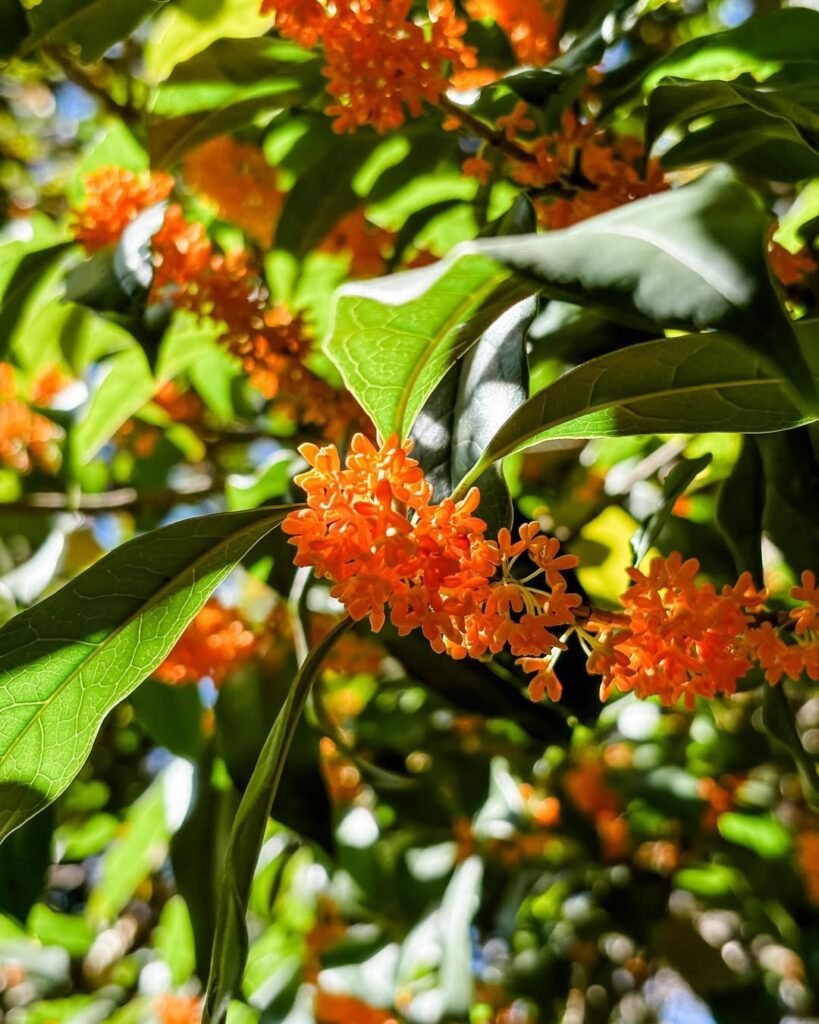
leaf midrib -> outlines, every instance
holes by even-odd
[[[184,573],[178,573],[161,587],[138,611],[130,615],[93,649],[77,668],[72,671],[44,701],[39,702],[40,710],[28,720],[9,746],[0,755],[0,779],[2,779],[4,767],[12,753],[26,736],[35,723],[41,724],[41,718],[69,685],[82,676],[99,652],[115,639],[127,628],[153,607],[177,582]],[[230,540],[236,540],[258,528],[268,520],[260,520],[230,535]],[[215,548],[211,548],[188,565],[185,572],[189,573],[211,556]],[[35,642],[46,642],[42,636]],[[283,518],[286,513],[281,512],[277,518]],[[84,642],[75,640],[71,643]],[[270,518],[276,519],[277,515]]]
[[[458,322],[470,308],[476,312],[497,287],[512,276],[509,271],[503,270],[492,275],[484,285],[475,292],[471,292],[448,316],[433,337],[429,339],[420,357],[416,362],[402,387],[401,395],[393,417],[392,429],[401,435],[409,400],[413,393],[417,382],[421,374],[426,367],[432,355],[450,332],[454,329]]]
[[[780,386],[784,388],[785,380],[780,377],[767,377],[750,380],[733,381],[695,385],[674,389],[666,388],[658,391],[644,392],[626,397],[621,400],[606,402],[584,408],[580,413],[566,415],[551,422],[548,427],[539,429],[525,438],[495,453],[488,465],[514,452],[519,444],[551,430],[560,425],[598,412],[623,406],[630,402],[655,399],[671,395],[680,395],[712,390],[732,389],[753,386],[759,387]],[[491,440],[485,452],[493,451]],[[803,416],[802,423],[811,419]],[[484,462],[485,454],[479,462]],[[526,404],[520,410],[526,409]],[[528,401],[533,401],[536,396]]]

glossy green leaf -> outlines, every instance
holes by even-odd
[[[411,435],[415,444],[414,455],[425,469],[427,479],[433,486],[434,500],[439,501],[451,494],[460,479],[469,472],[497,430],[525,402],[528,392],[528,369],[525,345],[527,329],[535,313],[535,298],[521,301],[497,319],[467,353],[450,368],[435,389],[416,419]],[[493,467],[480,479],[481,501],[480,514],[490,525],[492,532],[511,523],[512,505],[499,469]]]
[[[110,553],[47,599],[13,618],[0,633],[0,837],[9,833],[54,799],[67,787],[84,763],[104,716],[162,661],[193,616],[241,558],[284,517],[285,509],[265,509],[252,512],[222,514],[178,522],[135,539]]]
[[[220,1024],[225,1020],[231,998],[238,992],[247,956],[248,940],[245,920],[253,875],[259,856],[271,808],[284,768],[293,737],[311,689],[326,656],[340,634],[350,626],[349,620],[345,619],[326,635],[310,652],[296,676],[266,741],[237,811],[226,853],[224,885],[220,899],[214,945],[203,1016],[204,1024]]]
[[[511,280],[508,271],[477,254],[470,254],[443,268],[439,265],[341,288],[338,296],[326,349],[352,392],[385,437],[394,432],[405,438],[423,405],[446,372],[504,312],[531,293],[532,289]]]
[[[664,79],[651,94],[648,105],[647,144],[651,145],[668,126],[687,122],[706,114],[715,113],[717,125],[721,122],[719,113],[722,109],[737,106],[747,106],[768,117],[773,124],[783,121],[797,128],[806,145],[819,150],[819,85],[816,68],[798,64],[787,72],[774,76],[762,84],[741,79],[735,82],[715,81],[698,82],[679,79]]]
[[[119,0],[115,6],[105,0],[42,0],[38,5],[29,8],[28,15],[32,31],[28,41],[29,45],[47,42],[65,43],[79,48],[85,60],[90,61],[97,60],[115,43],[125,38],[146,19],[157,12],[169,0]]]
[[[723,482],[718,495],[715,512],[717,523],[732,553],[738,574],[749,570],[758,586],[763,580],[762,552],[762,528],[765,493],[762,466],[757,445],[753,437],[743,437],[740,454],[729,475]]]
[[[176,66],[169,77],[158,88],[153,101],[148,128],[149,150],[154,166],[171,167],[190,149],[216,136],[250,124],[259,114],[309,102],[322,89],[321,62],[316,56],[289,42],[270,38],[251,39],[220,39],[189,60]]]
[[[712,458],[709,453],[694,459],[682,459],[673,466],[663,483],[662,497],[657,508],[645,521],[632,539],[632,547],[634,554],[634,565],[638,566],[658,537],[671,514],[674,504],[698,475],[708,466]]]
[[[719,168],[691,185],[634,202],[561,231],[505,239],[483,240],[460,247],[452,258],[480,251],[542,286],[547,296],[601,308],[623,322],[691,330],[710,328],[728,330],[780,372],[808,406],[818,407],[817,389],[794,337],[793,329],[771,281],[765,260],[765,242],[769,219],[753,195],[729,173]]]
[[[717,332],[673,337],[636,345],[595,358],[570,371],[530,399],[497,432],[461,488],[500,458],[532,446],[572,438],[609,437],[657,433],[762,432],[785,430],[812,420],[794,401],[781,378],[770,376],[761,357],[738,344],[732,337]],[[805,359],[811,365],[813,378],[819,380],[819,339],[814,321],[798,327]]]
[[[73,247],[73,243],[63,242],[31,251],[22,243],[7,244],[0,255],[0,356],[6,355],[13,344],[18,332],[25,329],[26,321],[35,314],[44,301],[56,298],[58,292],[55,278],[63,269],[67,256]]]
[[[761,436],[755,439],[761,458],[765,479],[766,495],[762,526],[797,576],[806,570],[815,571],[819,563],[819,523],[814,511],[819,505],[819,458],[809,429],[802,428],[767,437]]]
[[[719,78],[732,79],[744,74],[752,74],[761,81],[780,71],[791,63],[819,61],[816,40],[819,36],[819,12],[806,8],[795,7],[753,17],[738,27],[693,39],[660,58],[642,79],[644,91],[650,91],[665,77],[707,80]]]

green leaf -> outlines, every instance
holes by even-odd
[[[99,379],[70,434],[72,461],[76,468],[88,462],[128,419],[150,401],[158,387],[144,353],[135,343],[132,348],[114,355],[102,365]]]
[[[220,902],[203,1021],[207,1024],[220,1024],[226,1017],[230,1000],[239,989],[247,956],[248,939],[245,919],[253,875],[259,856],[271,808],[284,768],[291,743],[311,688],[320,670],[324,658],[342,632],[349,627],[351,621],[344,619],[313,648],[301,667],[270,732],[238,809],[231,833],[225,860],[225,877]]]
[[[751,74],[762,80],[780,71],[790,63],[819,61],[816,40],[819,36],[819,12],[795,7],[763,15],[754,16],[738,27],[691,40],[660,59],[643,78],[643,90],[648,92],[667,76],[690,79],[731,79],[743,74]]]
[[[77,45],[86,61],[97,61],[115,43],[128,37],[142,22],[161,8],[168,0],[119,0],[115,5],[106,0],[43,0],[29,9],[28,16],[32,31],[27,43],[31,46],[47,41]]]
[[[342,374],[345,383],[385,437],[395,432],[406,438],[419,411],[445,373],[505,311],[531,293],[530,289],[511,280],[508,272],[478,254],[470,254],[449,265],[439,265],[344,287],[339,291],[326,350]]]
[[[704,867],[692,868],[687,868],[677,872],[673,877],[674,886],[691,891],[696,895],[706,898],[715,898],[724,897],[746,888],[746,883],[739,871],[732,867],[719,864],[710,864]]]
[[[25,329],[27,321],[35,314],[45,301],[56,297],[55,276],[61,272],[65,264],[67,255],[73,248],[73,243],[64,242],[31,251],[22,243],[6,244],[0,257],[0,356],[5,356],[14,343],[16,335]]]
[[[168,844],[173,828],[183,817],[186,806],[182,807],[182,814],[176,813],[175,802],[189,800],[189,766],[180,760],[172,763],[127,810],[123,827],[103,855],[93,888],[89,894],[86,912],[90,920],[98,925],[110,923],[117,917],[131,899],[137,889],[152,873],[160,868],[166,857]]]
[[[698,122],[686,131],[682,140],[662,154],[662,164],[668,170],[718,161],[729,163],[740,172],[777,181],[799,181],[819,175],[819,154],[806,145],[802,134],[785,120],[776,120],[749,108],[727,108],[707,123]]]
[[[785,688],[782,684],[774,686],[766,684],[763,688],[762,711],[762,721],[765,729],[771,739],[785,750],[797,768],[806,799],[813,808],[819,807],[819,770],[816,763],[803,746]]]
[[[152,679],[146,679],[130,698],[138,723],[156,744],[179,756],[194,760],[200,755],[204,740],[201,723],[203,709],[198,690],[195,686],[171,686]]]
[[[791,833],[783,824],[771,817],[756,816],[734,812],[725,812],[718,817],[718,828],[721,835],[730,842],[746,847],[764,859],[778,859],[790,853],[793,845]]]
[[[634,565],[638,566],[657,539],[670,516],[674,504],[698,475],[709,465],[712,459],[712,454],[708,453],[694,459],[680,459],[669,472],[663,484],[662,498],[657,508],[646,520],[635,534],[631,542],[634,555]]]
[[[297,456],[293,451],[281,450],[274,453],[272,457],[250,474],[231,474],[227,479],[225,487],[225,496],[229,510],[239,510],[257,507],[273,498],[282,498],[288,490],[293,463]]]
[[[13,618],[0,632],[0,837],[4,837],[63,792],[85,762],[104,716],[162,662],[188,623],[240,559],[284,518],[285,509],[265,509],[252,512],[222,514],[178,522],[135,539],[110,553],[47,599]]]
[[[152,106],[148,129],[149,149],[153,166],[171,167],[190,149],[214,137],[249,124],[260,114],[307,103],[322,90],[321,62],[316,56],[289,42],[267,37],[254,39],[220,39],[186,62],[176,65],[169,78],[158,87]]]
[[[188,981],[195,969],[194,939],[190,916],[184,899],[179,895],[173,895],[162,909],[158,925],[154,933],[153,940],[154,948],[171,970],[173,985],[181,985]]]
[[[520,301],[492,324],[465,356],[453,365],[439,383],[419,414],[411,435],[415,443],[414,454],[424,468],[434,493],[433,500],[440,501],[451,494],[460,479],[470,471],[497,430],[526,399],[528,392],[528,368],[525,345],[527,329],[535,313],[536,301],[531,298]],[[494,466],[477,481],[481,491],[480,515],[490,524],[490,532],[511,524],[512,509],[510,497],[498,468]]]
[[[761,458],[765,477],[766,491],[763,526],[765,532],[781,552],[796,575],[805,570],[815,570],[819,563],[819,527],[815,513],[819,503],[819,462],[810,431],[801,428],[768,437],[761,436],[755,439]]]
[[[533,446],[570,438],[610,437],[658,433],[761,432],[785,430],[813,419],[799,409],[780,379],[769,375],[762,358],[739,345],[732,337],[716,332],[674,337],[639,344],[595,358],[571,370],[523,404],[495,434],[472,472],[460,483],[459,492],[500,458]],[[813,379],[819,379],[819,339],[816,321],[797,325],[805,358],[811,363]]]
[[[649,97],[646,139],[649,148],[664,130],[673,124],[686,123],[703,115],[716,112],[716,124],[720,124],[719,112],[724,108],[747,106],[768,118],[775,125],[779,120],[795,127],[806,144],[815,150],[819,149],[819,83],[817,79],[817,67],[797,65],[759,85],[753,80],[740,79],[734,82],[716,81],[701,82],[678,79],[664,79]]]
[[[292,188],[288,193],[276,228],[275,247],[286,250],[301,259],[314,249],[341,218],[362,202],[353,186],[353,181],[366,160],[383,141],[376,133],[365,132],[351,136],[334,137],[328,146],[324,137],[325,129],[323,125],[315,133],[318,152],[322,154],[303,173],[299,174]],[[306,142],[312,142],[312,136]]]
[[[480,252],[542,285],[548,297],[599,307],[626,323],[653,323],[664,328],[691,330],[714,328],[729,331],[776,369],[809,404],[817,405],[817,390],[769,276],[765,258],[765,240],[769,219],[752,194],[724,169],[718,169],[693,184],[631,203],[561,231],[506,239],[480,240],[455,249],[454,257]]]
[[[761,585],[763,577],[762,552],[762,527],[765,493],[763,474],[758,448],[753,438],[745,436],[742,440],[742,448],[736,462],[720,488],[715,509],[716,521],[732,553],[738,573],[750,571],[757,585]]]
[[[19,0],[0,0],[0,59],[6,59],[10,58],[29,33],[29,25],[25,10]]]

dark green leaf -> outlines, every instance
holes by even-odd
[[[717,332],[668,338],[636,345],[593,359],[570,371],[522,405],[495,435],[474,469],[461,484],[461,490],[496,460],[531,446],[568,438],[604,437],[658,433],[755,432],[784,430],[810,420],[797,406],[779,378],[769,376],[761,357],[740,346],[731,337]],[[798,326],[804,354],[811,365],[814,379],[819,378],[819,349],[814,322]]]
[[[652,89],[665,77],[706,80],[720,78],[731,79],[747,73],[765,79],[791,63],[819,61],[816,40],[819,36],[819,12],[804,8],[794,7],[750,18],[738,27],[693,39],[660,58],[643,80],[643,87],[646,92]]]
[[[773,122],[782,121],[796,128],[806,144],[815,150],[819,149],[819,83],[817,79],[817,66],[796,65],[760,84],[741,78],[735,82],[715,81],[700,82],[675,79],[664,79],[649,97],[646,135],[649,148],[664,130],[673,124],[682,124],[716,111],[716,124],[722,123],[719,113],[725,107],[748,106]]]
[[[207,1024],[220,1024],[226,1017],[230,1001],[239,988],[247,956],[248,939],[245,919],[251,884],[272,805],[283,771],[292,740],[310,691],[325,657],[339,636],[351,623],[345,618],[313,648],[296,676],[268,737],[238,809],[230,837],[225,862],[225,877],[221,896],[203,1020]]]
[[[222,514],[179,522],[135,539],[111,552],[52,596],[12,619],[0,632],[0,836],[8,834],[59,795],[82,767],[105,714],[129,693],[163,660],[190,620],[243,556],[283,519],[286,510],[266,509],[252,512]]]
[[[29,34],[29,25],[25,10],[19,0],[0,0],[0,59],[7,59],[13,55],[16,50]]]
[[[819,462],[808,430],[804,428],[766,437],[761,436],[755,439],[759,449],[765,476],[766,492],[763,526],[766,533],[783,554],[794,572],[798,574],[805,570],[815,570],[819,564],[819,520],[815,512],[819,505]]]
[[[730,473],[721,486],[716,505],[716,520],[734,558],[737,572],[750,571],[757,585],[761,585],[763,576],[762,557],[762,527],[765,493],[763,473],[758,448],[753,438],[743,437],[740,454]]]
[[[817,390],[769,276],[765,260],[765,241],[769,220],[753,195],[727,172],[717,169],[690,186],[647,198],[590,219],[565,230],[508,239],[483,240],[461,247],[454,255],[481,252],[541,285],[550,297],[608,309],[616,319],[693,330],[719,328],[729,331],[776,369],[809,404],[817,405]]]
[[[709,453],[694,459],[682,459],[673,466],[663,484],[662,498],[658,506],[635,534],[631,542],[634,555],[634,565],[638,566],[658,537],[671,514],[675,502],[683,494],[699,473],[709,465],[713,457]]]
[[[99,59],[115,43],[128,37],[136,27],[163,7],[167,0],[119,0],[114,6],[106,0],[44,0],[28,10],[28,15],[32,31],[28,42],[32,45],[46,41],[64,43],[80,47],[84,60],[91,61]]]
[[[288,194],[277,225],[275,240],[275,246],[302,258],[314,249],[341,218],[361,202],[353,187],[353,180],[365,161],[383,140],[374,133],[363,132],[355,136],[335,137],[329,150],[299,177]]]
[[[73,243],[65,242],[29,252],[21,243],[8,244],[0,260],[0,288],[2,292],[0,299],[0,356],[6,355],[14,341],[17,329],[42,301],[44,296],[55,294],[54,285],[55,272],[59,272],[64,265],[66,255],[73,248]]]
[[[535,312],[536,300],[531,297],[518,303],[492,324],[465,356],[453,365],[439,383],[419,414],[412,431],[416,454],[434,490],[434,500],[439,501],[451,494],[460,479],[470,471],[497,430],[526,399],[528,392],[528,369],[525,346],[526,332]],[[511,525],[512,503],[498,467],[492,467],[477,481],[481,491],[480,515],[490,524],[490,533]]]
[[[308,102],[322,90],[321,63],[316,56],[289,42],[268,38],[220,39],[189,60],[175,66],[169,78],[159,86],[152,107],[148,133],[152,163],[159,167],[171,167],[190,149],[218,135],[235,130],[252,122],[259,114]]]
[[[156,743],[179,756],[194,760],[199,756],[203,745],[202,720],[203,707],[198,691],[195,686],[171,686],[148,678],[131,696],[130,701],[136,714],[136,721]]]

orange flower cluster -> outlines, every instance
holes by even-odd
[[[329,79],[327,90],[335,101],[326,108],[336,132],[352,132],[368,124],[381,133],[401,126],[407,110],[413,117],[421,114],[423,101],[435,104],[448,86],[448,75],[476,66],[476,52],[462,41],[467,24],[456,16],[451,0],[429,0],[425,27],[411,18],[411,0],[342,0],[326,7],[317,0],[263,0],[261,13],[274,13],[279,34],[312,48],[320,39],[327,59],[323,74]]]
[[[214,202],[219,216],[241,227],[253,238],[266,247],[271,245],[274,228],[283,204],[284,194],[279,188],[277,172],[267,162],[261,150],[254,146],[240,143],[230,136],[220,136],[198,147],[187,155],[184,162],[184,175],[189,184]]]
[[[787,641],[784,624],[776,626],[767,621],[747,633],[746,644],[748,651],[759,663],[769,683],[776,684],[784,677],[797,680],[804,674],[814,681],[819,681],[819,590],[814,572],[804,571],[801,577],[801,584],[792,588],[790,594],[793,599],[805,604],[790,611],[788,624],[793,627],[792,643]]]
[[[342,217],[324,239],[319,247],[321,252],[349,254],[350,259],[349,272],[352,277],[365,277],[381,275],[386,271],[386,259],[393,247],[395,233],[377,226],[368,221],[364,210],[360,208],[354,210]]]
[[[621,597],[624,615],[592,617],[585,627],[576,628],[588,656],[588,671],[602,676],[601,693],[605,699],[613,688],[635,692],[638,697],[658,696],[669,706],[681,699],[691,709],[697,696],[708,698],[736,692],[737,683],[757,661],[770,684],[776,684],[784,677],[799,679],[804,673],[814,681],[819,680],[819,592],[813,572],[803,572],[801,585],[791,589],[791,598],[804,603],[790,612],[786,621],[772,622],[761,613],[767,594],[755,588],[748,572],[741,575],[735,586],[725,586],[719,593],[711,583],[698,584],[695,579],[700,567],[696,559],[684,561],[679,553],[653,560],[646,575],[637,569],[629,569],[633,584]]]
[[[83,204],[72,212],[71,227],[73,234],[89,253],[118,242],[123,231],[134,218],[147,208],[167,198],[173,187],[173,179],[165,173],[136,173],[117,166],[106,166],[89,173],[84,182],[86,196]]]
[[[238,611],[224,607],[216,598],[211,598],[188,626],[173,649],[162,664],[153,673],[159,681],[171,685],[198,684],[202,678],[210,677],[218,687],[229,673],[249,660],[256,651],[259,642]]]
[[[509,175],[517,184],[535,190],[535,206],[540,224],[552,230],[564,228],[598,214],[667,188],[659,162],[649,159],[644,177],[639,169],[644,154],[642,144],[632,137],[614,135],[611,131],[580,120],[570,110],[564,114],[562,132],[528,140],[519,138],[520,134],[533,131],[535,124],[528,116],[526,103],[520,100],[509,115],[499,118],[497,123],[509,143],[515,141],[521,152],[520,159],[507,158]],[[493,165],[479,154],[469,158],[463,165],[464,172],[477,177],[485,184],[489,179]],[[537,197],[537,190],[556,188],[565,191],[565,197]],[[447,118],[445,128],[458,127],[458,117]]]
[[[725,587],[719,593],[710,582],[700,585],[694,581],[700,566],[695,558],[684,561],[678,552],[666,558],[654,558],[646,575],[636,568],[628,569],[633,585],[620,597],[625,613],[622,628],[605,622],[591,622],[580,639],[589,645],[588,671],[602,676],[601,693],[605,699],[613,688],[635,692],[638,697],[658,696],[670,706],[682,698],[690,709],[697,695],[711,699],[720,693],[731,694],[752,665],[742,641],[766,595],[754,588],[750,574],[744,573],[734,587]]]
[[[362,425],[361,415],[351,397],[337,391],[305,366],[303,360],[311,344],[302,320],[282,307],[269,308],[269,291],[246,251],[216,252],[202,224],[188,221],[178,203],[169,205],[163,225],[153,238],[155,273],[150,302],[170,302],[178,308],[222,325],[221,341],[240,361],[252,384],[268,399],[278,398],[280,409],[303,423],[317,427],[327,438],[340,439],[352,423]],[[86,200],[73,217],[76,236],[90,251],[117,241],[123,229],[141,210],[169,193],[172,181],[163,175],[144,180],[121,168],[106,168],[85,178]]]
[[[308,507],[290,513],[282,525],[297,550],[296,565],[313,567],[317,575],[334,581],[331,594],[343,603],[354,621],[368,617],[376,633],[388,617],[402,636],[419,628],[435,650],[457,658],[485,656],[508,648],[525,670],[535,674],[530,688],[536,697],[547,691],[554,700],[560,695],[560,685],[553,671],[554,658],[566,644],[552,630],[571,625],[580,597],[569,593],[562,572],[577,563],[573,557],[559,554],[559,542],[542,535],[535,523],[522,527],[517,541],[504,529],[495,541],[486,538],[486,524],[475,515],[481,494],[474,487],[463,500],[431,503],[432,489],[417,461],[410,457],[411,443],[388,438],[379,449],[360,433],[353,438],[344,467],[335,446],[303,445],[299,450],[312,468],[295,479],[306,491]],[[524,554],[536,568],[521,580],[513,574],[514,566]],[[528,585],[538,576],[539,587]]]
[[[63,433],[59,426],[44,416],[34,411],[19,395],[14,369],[10,364],[0,362],[0,465],[26,474],[36,466],[48,471],[54,471],[59,461],[59,451],[57,444]]]
[[[465,7],[470,17],[477,20],[485,19],[498,25],[506,35],[517,60],[521,64],[540,67],[550,62],[557,55],[560,26],[561,3],[549,3],[542,0],[467,0]]]
[[[196,996],[176,996],[167,994],[157,998],[154,1002],[153,1009],[156,1016],[161,1024],[200,1024],[202,1011],[201,1000]]]

